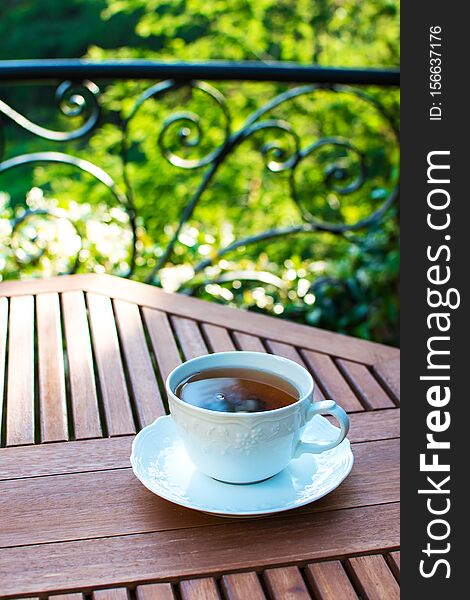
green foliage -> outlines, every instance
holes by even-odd
[[[390,122],[397,119],[398,97],[395,91],[372,89],[368,93],[385,107],[389,120],[375,106],[355,96],[327,91],[309,93],[279,106],[264,117],[290,123],[303,149],[326,136],[345,137],[354,148],[327,144],[307,155],[295,170],[295,203],[292,197],[290,171],[273,172],[265,167],[268,162],[286,160],[295,150],[295,137],[289,132],[266,128],[243,141],[223,162],[180,233],[174,252],[158,275],[158,282],[168,289],[178,289],[216,301],[241,306],[367,338],[396,344],[398,316],[398,228],[394,208],[377,227],[357,233],[352,240],[326,233],[308,233],[246,245],[219,258],[216,251],[237,239],[251,236],[267,229],[300,225],[303,217],[334,223],[353,223],[377,209],[398,180],[398,148]],[[344,0],[291,1],[285,0],[230,0],[207,2],[200,0],[76,0],[64,4],[56,0],[47,0],[49,15],[27,1],[14,2],[21,10],[8,12],[0,30],[6,40],[4,57],[68,56],[85,52],[92,58],[141,57],[180,60],[228,59],[239,60],[282,60],[338,66],[382,66],[398,64],[398,2],[386,0],[360,3]],[[124,178],[122,128],[139,94],[154,82],[120,82],[102,86],[103,124],[88,140],[52,147],[29,136],[19,136],[17,127],[6,127],[6,155],[11,156],[40,149],[56,149],[90,160],[112,176],[120,188],[132,196],[137,216],[138,249],[136,277],[142,280],[153,271],[207,168],[188,170],[170,164],[164,155],[173,153],[187,161],[198,160],[220,146],[225,136],[225,117],[219,105],[202,90],[179,89],[162,98],[146,100],[130,121],[127,134],[128,162]],[[127,216],[106,187],[69,166],[40,164],[33,169],[21,168],[4,174],[0,187],[11,194],[0,206],[0,269],[6,278],[67,271],[77,260],[78,271],[101,270],[126,274],[130,259],[130,224]],[[231,131],[237,131],[251,113],[287,87],[279,84],[225,83],[215,86],[224,94],[231,117]],[[7,101],[34,120],[65,130],[79,121],[53,116],[53,101],[37,88],[27,92],[7,90]],[[36,48],[22,47],[16,32],[40,31],[51,14],[55,48],[44,38]],[[348,195],[341,192],[360,175],[360,161],[355,147],[366,156],[366,183]],[[9,244],[13,214],[21,220],[25,210],[50,209],[52,217],[34,214],[20,222]],[[164,127],[165,120],[179,111],[200,118],[200,139],[195,124],[184,118]],[[210,257],[213,263],[195,274],[194,266]],[[283,149],[283,158],[268,146],[271,142]],[[71,24],[75,34],[61,41]]]
[[[103,14],[106,19],[122,13],[141,15],[135,32],[144,39],[157,39],[161,46],[159,57],[190,59],[277,60],[345,66],[397,64],[399,31],[398,2],[391,0],[359,2],[352,0],[268,0],[216,0],[209,2],[201,0],[107,0],[107,8]]]

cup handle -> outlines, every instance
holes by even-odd
[[[344,410],[332,400],[326,400],[313,403],[310,406],[307,413],[307,421],[310,421],[316,414],[324,415],[328,414],[334,416],[338,422],[340,427],[340,431],[336,439],[332,441],[306,442],[300,440],[296,447],[294,456],[297,457],[304,453],[313,453],[317,454],[335,447],[343,441],[349,430],[349,420],[348,416]]]

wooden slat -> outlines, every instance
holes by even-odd
[[[386,394],[383,388],[364,365],[343,359],[337,361],[341,371],[352,388],[356,393],[366,407],[370,409],[377,409],[394,407],[396,406],[392,399]]]
[[[291,518],[249,519],[234,523],[224,523],[211,527],[190,527],[175,535],[175,531],[159,532],[88,540],[10,548],[2,550],[2,559],[0,563],[0,579],[3,583],[2,592],[6,595],[43,593],[62,588],[75,589],[124,584],[142,581],[162,581],[179,577],[187,578],[223,573],[229,564],[234,571],[316,561],[328,558],[337,558],[386,550],[396,550],[399,542],[399,504],[386,505],[331,511],[318,514],[302,514]]]
[[[4,507],[2,513],[4,523],[0,531],[0,547],[4,547],[30,543],[38,544],[76,539],[180,529],[197,525],[207,525],[219,522],[221,518],[191,511],[171,504],[146,490],[134,476],[130,468],[55,476],[47,476],[0,482],[0,497]],[[294,518],[299,512],[303,514],[394,502],[399,500],[399,440],[389,440],[356,445],[354,449],[356,463],[350,476],[333,492],[326,497],[300,509],[286,513],[282,517],[285,522]]]
[[[165,381],[170,372],[181,363],[181,359],[171,328],[167,315],[160,311],[148,308],[143,308],[143,314],[150,338],[152,346],[160,372],[163,381]]]
[[[87,274],[69,276],[60,276],[44,278],[32,278],[21,280],[8,280],[0,283],[0,296],[8,297],[28,295],[40,293],[53,292],[74,291],[86,289],[91,285],[93,286],[95,279],[97,284],[98,282],[95,275]],[[104,280],[100,278],[100,285],[103,285]]]
[[[256,572],[246,572],[242,573],[224,575],[221,580],[221,585],[227,600],[267,600]]]
[[[171,584],[167,583],[161,583],[159,584],[149,584],[137,586],[136,591],[136,600],[175,600],[175,596],[172,589]]]
[[[373,367],[373,371],[386,388],[393,396],[398,403],[400,400],[400,360],[398,356],[397,357],[377,363]]]
[[[46,293],[37,295],[36,300],[37,334],[38,340],[38,371],[41,441],[45,442],[56,441],[63,441],[68,439],[67,411],[66,402],[65,381],[59,299],[58,294],[54,293]]]
[[[201,323],[201,327],[208,342],[212,352],[223,352],[234,351],[236,348],[232,341],[228,332],[225,328],[205,323]]]
[[[51,600],[84,600],[84,598],[83,594],[79,593],[70,593],[66,594],[58,594],[53,596]]]
[[[386,559],[390,568],[398,582],[399,580],[400,582],[400,551],[396,551],[386,555]]]
[[[307,350],[302,350],[301,354],[313,375],[320,384],[326,397],[335,401],[348,411],[359,411],[364,410],[364,408],[348,385],[331,358],[325,354],[321,354]]]
[[[171,320],[186,360],[188,360],[208,353],[208,350],[197,324],[194,320],[186,318],[172,316]]]
[[[265,571],[264,578],[272,600],[310,600],[311,598],[300,572],[297,567],[284,567],[282,568],[270,569]]]
[[[306,368],[305,362],[304,362],[296,348],[290,345],[279,342],[276,342],[272,340],[266,340],[266,344],[270,352],[276,355],[292,360],[300,365],[305,368]],[[315,386],[314,391],[314,401],[321,401],[325,399],[325,397],[319,385],[314,377]]]
[[[256,352],[267,352],[263,345],[261,341],[258,337],[238,331],[234,331],[233,334],[234,339],[237,345],[240,350]]]
[[[2,509],[2,527],[0,531],[0,548],[24,544],[38,544],[79,539],[89,539],[108,536],[161,531],[182,530],[187,527],[217,524],[219,518],[182,508],[161,499],[144,488],[128,468],[116,470],[91,472],[51,477],[47,476],[23,480],[0,481],[0,505]],[[17,504],[16,517],[10,520],[10,513],[14,513],[14,506],[8,507],[12,500]],[[23,516],[23,525],[20,521],[20,509]]]
[[[106,589],[94,591],[92,595],[93,600],[129,600],[129,596],[126,588],[120,588]]]
[[[115,300],[114,305],[117,324],[131,384],[140,427],[143,427],[151,423],[158,417],[164,415],[165,411],[146,341],[138,306],[127,302]]]
[[[309,584],[313,590],[318,600],[358,600],[358,597],[340,561],[328,561],[324,562],[309,564],[305,571]]]
[[[9,336],[8,362],[7,404],[6,411],[7,420],[6,429],[6,441],[8,446],[34,443],[35,439],[34,422],[34,300],[32,296],[23,296],[10,299]]]
[[[70,390],[73,419],[74,435],[76,439],[81,439],[101,437],[102,433],[99,414],[90,338],[84,295],[81,291],[72,291],[63,293],[61,298],[68,365]]]
[[[212,578],[202,578],[198,579],[180,581],[180,593],[182,600],[220,600],[220,596],[218,592],[215,580]]]
[[[128,468],[133,437],[129,436],[115,438],[86,440],[34,446],[13,447],[2,449],[0,463],[0,480],[39,477],[47,475],[74,473],[103,470],[115,468]]]
[[[12,479],[48,475],[121,468],[128,467],[132,440],[131,435],[109,439],[85,440],[78,442],[59,443],[51,445],[29,446],[6,448],[2,450],[0,464],[0,479]],[[373,411],[350,414],[351,427],[348,436],[351,442],[360,442],[390,439],[399,437],[400,416],[400,409]]]
[[[5,381],[6,355],[7,332],[8,328],[8,302],[7,298],[0,298],[0,439],[2,436],[1,428],[3,420],[4,387]]]
[[[400,437],[400,409],[386,409],[388,410],[370,411],[359,413],[354,413],[349,415],[350,423],[350,430],[348,434],[348,439],[354,443]]]
[[[382,555],[373,555],[371,556],[362,556],[349,559],[350,575],[364,600],[399,600],[400,596],[399,587],[397,582],[387,565]]]
[[[134,422],[129,399],[120,352],[116,328],[111,302],[108,297],[95,294],[88,294],[87,299],[92,337],[92,341],[98,369],[100,386],[106,421],[109,436],[128,434],[135,432]]]

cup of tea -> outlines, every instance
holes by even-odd
[[[282,471],[292,459],[304,453],[317,454],[341,444],[349,429],[349,419],[344,410],[332,400],[313,402],[314,382],[309,372],[297,363],[281,357],[255,352],[238,351],[216,353],[195,358],[176,367],[169,375],[166,382],[170,411],[178,432],[193,463],[202,472],[211,477],[224,482],[242,484],[264,480]],[[339,433],[335,440],[316,440],[307,442],[302,440],[302,433],[308,421],[318,415],[332,415],[339,423]]]

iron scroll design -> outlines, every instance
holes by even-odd
[[[323,172],[323,185],[342,197],[358,192],[368,180],[366,155],[350,141],[340,136],[324,136],[305,146],[291,122],[271,115],[273,111],[302,97],[324,91],[339,95],[353,96],[375,110],[388,125],[394,142],[398,145],[398,128],[393,118],[377,99],[359,87],[336,83],[333,72],[330,81],[315,82],[296,85],[277,95],[249,115],[241,125],[235,127],[227,100],[219,89],[206,81],[177,77],[159,81],[141,93],[121,123],[120,153],[123,188],[101,167],[80,157],[50,149],[5,158],[5,140],[3,123],[0,119],[0,175],[19,166],[56,163],[65,164],[88,174],[109,190],[114,202],[127,214],[129,233],[129,266],[125,276],[134,275],[138,253],[138,216],[129,166],[130,128],[134,118],[149,100],[157,100],[181,88],[196,90],[217,108],[220,114],[221,142],[196,159],[188,159],[181,151],[199,148],[204,137],[201,115],[188,110],[175,111],[162,123],[157,142],[160,151],[165,160],[176,168],[201,173],[198,185],[186,202],[172,236],[147,277],[147,282],[155,283],[162,268],[171,261],[180,234],[191,218],[203,195],[228,157],[251,137],[269,132],[291,142],[289,152],[279,139],[264,143],[260,150],[266,169],[273,173],[285,172],[288,176],[291,201],[297,206],[300,219],[299,224],[268,229],[230,242],[193,266],[193,278],[217,261],[241,247],[299,234],[324,232],[352,239],[357,232],[378,227],[398,198],[398,184],[393,185],[382,202],[367,215],[350,223],[322,220],[305,205],[298,191],[298,173],[304,160],[325,148],[341,149],[341,157],[332,161]],[[56,89],[56,99],[60,112],[66,117],[82,117],[79,126],[67,131],[46,128],[35,123],[0,99],[0,115],[36,138],[65,145],[72,140],[84,140],[99,127],[103,109],[98,85],[87,79],[80,81],[64,81]],[[9,247],[14,257],[21,227],[27,220],[36,216],[54,219],[68,219],[80,239],[79,227],[63,211],[30,208],[11,220]],[[79,266],[78,256],[82,246],[81,241],[77,246],[76,256],[65,272],[75,273]],[[176,130],[180,149],[175,149],[168,139]],[[27,260],[35,261],[40,252],[29,255]]]

